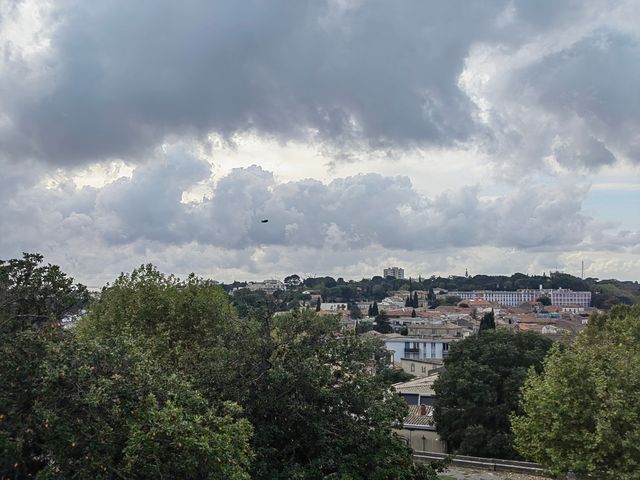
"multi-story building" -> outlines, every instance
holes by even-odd
[[[477,291],[454,291],[448,292],[448,295],[457,296],[464,300],[480,299],[506,306],[517,306],[527,302],[534,302],[541,297],[548,297],[551,301],[552,305],[564,306],[565,305],[576,305],[584,307],[589,307],[591,303],[591,291],[574,291],[567,289],[522,289],[515,291],[489,291],[485,290]]]
[[[269,279],[262,282],[249,282],[246,287],[247,288],[252,291],[263,291],[268,294],[272,294],[276,291],[285,289],[284,283],[278,280],[273,279]]]
[[[397,279],[404,279],[404,269],[399,267],[388,267],[383,270],[383,276],[384,278],[391,277]]]
[[[448,354],[450,343],[460,340],[463,337],[456,337],[452,336],[448,337],[444,336],[431,338],[412,337],[399,335],[391,335],[384,339],[384,343],[386,348],[391,354],[392,363],[400,365],[401,359],[442,359]]]

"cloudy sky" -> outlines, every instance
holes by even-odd
[[[192,271],[219,280],[277,278],[291,273],[357,278],[379,274],[384,266],[401,265],[409,275],[539,272],[557,269],[579,275],[583,259],[586,275],[602,278],[640,279],[640,1],[503,0],[461,1],[261,0],[175,1],[161,0],[0,0],[0,258],[14,258],[24,251],[38,251],[83,282],[97,287],[142,263],[153,262],[164,271],[185,274]]]

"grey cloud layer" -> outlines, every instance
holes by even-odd
[[[196,183],[209,181],[210,171],[206,162],[177,150],[137,168],[131,178],[122,178],[99,189],[87,187],[78,190],[69,181],[50,190],[37,182],[15,194],[4,188],[0,196],[6,207],[0,213],[0,227],[4,233],[4,248],[41,249],[43,245],[66,245],[69,238],[83,238],[88,247],[99,244],[111,247],[143,243],[181,246],[196,243],[234,251],[271,245],[336,250],[354,250],[371,246],[395,249],[426,251],[452,247],[492,246],[525,249],[552,249],[583,244],[593,229],[593,221],[581,213],[581,206],[588,189],[574,186],[542,187],[534,185],[491,199],[482,199],[477,187],[463,188],[430,198],[417,194],[407,177],[389,177],[371,174],[336,179],[327,184],[314,180],[278,183],[272,173],[256,166],[235,170],[215,183],[212,197],[197,203],[182,202],[183,192]],[[621,236],[616,241],[617,248],[622,248],[635,238]],[[605,235],[597,239],[601,246],[609,237]]]
[[[250,130],[284,139],[320,140],[340,149],[362,147],[405,148],[466,143],[488,147],[498,159],[524,159],[527,163],[552,154],[562,165],[591,167],[612,162],[618,152],[638,161],[638,97],[631,94],[638,83],[638,36],[629,31],[622,35],[608,16],[608,2],[516,1],[379,2],[299,1],[135,2],[87,2],[68,0],[55,3],[43,35],[51,40],[46,54],[26,57],[16,45],[4,43],[5,72],[0,81],[1,106],[0,150],[10,158],[30,157],[64,166],[117,157],[136,162],[166,138],[215,132],[226,136]],[[503,53],[516,52],[545,38],[554,38],[578,23],[583,31],[561,51],[530,60],[520,68],[497,70],[480,93],[493,103],[488,122],[479,117],[482,106],[460,84],[460,77],[475,46],[483,44]]]

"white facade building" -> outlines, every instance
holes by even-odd
[[[269,279],[262,282],[249,282],[246,287],[247,288],[252,291],[263,291],[268,294],[272,294],[276,291],[281,290],[285,290],[284,283],[278,280],[274,279]]]
[[[402,358],[418,360],[431,359],[443,359],[448,353],[450,343],[457,341],[460,338],[450,338],[444,337],[428,339],[404,336],[384,339],[385,346],[391,353],[393,363],[400,365]]]
[[[507,306],[517,306],[523,303],[530,302],[534,302],[541,297],[548,297],[551,301],[552,305],[564,306],[565,305],[576,305],[582,307],[589,307],[591,303],[591,291],[574,291],[567,289],[559,289],[555,290],[551,289],[523,289],[515,291],[460,291],[450,292],[447,294],[457,296],[464,300],[482,299],[492,303],[496,303]]]
[[[336,313],[347,310],[347,304],[345,303],[338,303],[322,302],[320,308],[321,311],[331,312]]]
[[[404,279],[404,269],[399,267],[388,267],[383,270],[383,278],[392,277],[396,279]]]

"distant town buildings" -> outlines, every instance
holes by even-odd
[[[591,305],[591,291],[574,291],[567,289],[522,289],[515,291],[489,291],[485,290],[469,291],[451,291],[446,294],[449,296],[456,296],[463,300],[484,300],[491,303],[495,303],[506,306],[516,306],[530,302],[535,302],[542,297],[546,297],[550,299],[552,305],[563,306],[569,306],[587,308]]]
[[[246,287],[248,289],[252,291],[262,291],[268,294],[272,294],[279,290],[284,290],[285,288],[284,283],[279,280],[273,279],[269,279],[261,282],[249,282]]]
[[[404,269],[399,267],[388,267],[383,270],[383,276],[384,278],[391,277],[397,279],[404,279]]]

